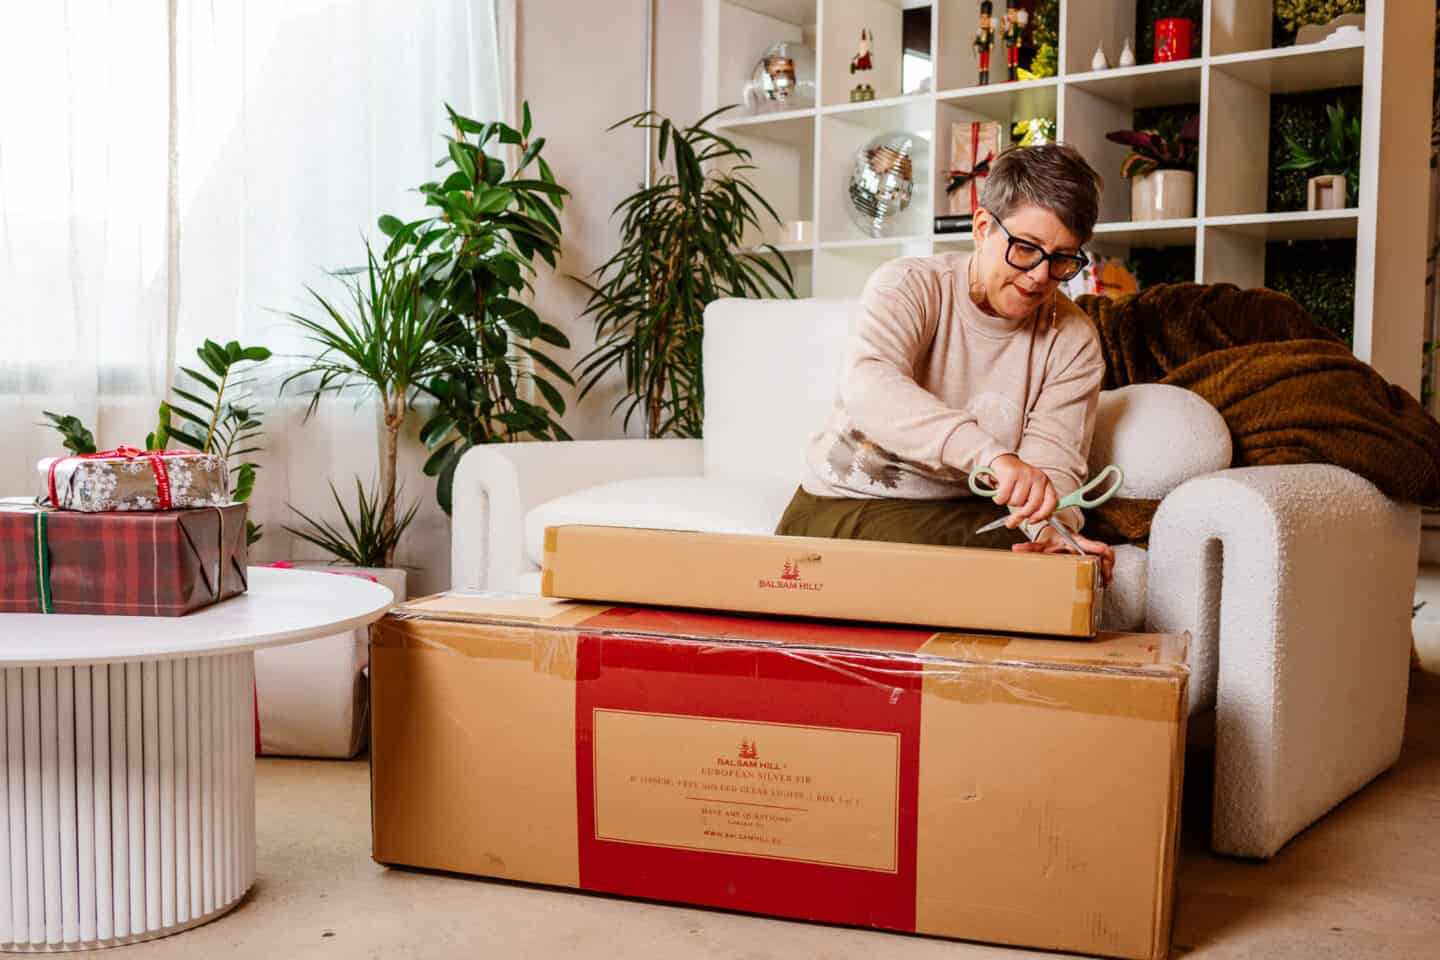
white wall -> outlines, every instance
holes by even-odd
[[[536,309],[548,321],[566,332],[574,349],[555,358],[568,368],[594,344],[592,320],[580,317],[586,298],[584,289],[567,275],[585,276],[617,250],[618,226],[609,216],[616,204],[643,181],[644,159],[642,133],[627,129],[605,132],[610,124],[644,108],[643,56],[645,0],[518,0],[517,93],[530,104],[537,134],[547,137],[544,153],[559,182],[573,193],[562,216],[563,240],[559,269],[551,273],[545,265],[536,286]],[[702,0],[655,0],[655,109],[684,125],[699,119]],[[619,393],[596,390],[578,407],[570,406],[562,423],[578,440],[622,436],[621,418],[609,415]],[[632,419],[630,434],[641,435],[640,423]]]

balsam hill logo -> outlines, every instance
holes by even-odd
[[[735,758],[723,757],[717,757],[715,763],[717,767],[748,768],[753,768],[765,771],[782,771],[787,768],[787,764],[762,760],[758,751],[758,745],[754,740],[742,739]]]
[[[823,589],[823,584],[805,580],[801,573],[799,560],[786,560],[783,565],[782,570],[778,578],[761,577],[758,581],[758,588],[763,589],[797,590],[816,591]],[[802,558],[809,560],[819,560],[819,555],[813,555]]]

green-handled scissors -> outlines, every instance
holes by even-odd
[[[1124,482],[1124,472],[1116,465],[1110,464],[1084,485],[1059,500],[1055,513],[1070,507],[1085,508],[1098,507],[1114,497]],[[998,491],[998,475],[988,467],[970,473],[969,486],[974,495],[992,499]],[[1066,544],[1078,554],[1086,555],[1079,545],[1064,525],[1059,523],[1052,512],[1047,522],[1053,527]],[[1009,518],[1003,517],[976,529],[976,535],[998,529],[1006,524]],[[1110,477],[1115,478],[1105,491],[1092,497],[1086,497],[1089,493],[1107,482]]]

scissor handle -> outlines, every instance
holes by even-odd
[[[975,495],[986,498],[993,498],[998,491],[998,476],[991,468],[983,467],[969,474],[969,488]],[[988,484],[982,483],[982,480],[989,480]]]
[[[1110,464],[1088,482],[1072,493],[1062,498],[1057,506],[1057,510],[1075,506],[1090,509],[1103,504],[1116,495],[1124,481],[1123,471],[1116,465]],[[1100,486],[1112,475],[1115,481],[1103,492],[1093,497],[1087,498],[1086,494]]]

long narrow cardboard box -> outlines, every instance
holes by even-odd
[[[1089,638],[1098,632],[1102,605],[1101,565],[1096,558],[1067,555],[1019,554],[1007,551],[834,539],[722,534],[598,526],[572,525],[546,528],[541,590],[546,597],[685,607],[710,610],[787,615]]]
[[[1166,956],[1170,935],[1186,715],[1185,636],[1115,634],[1080,642],[469,595],[450,595],[409,603],[372,630],[374,858],[379,862],[821,921],[1145,960]]]

